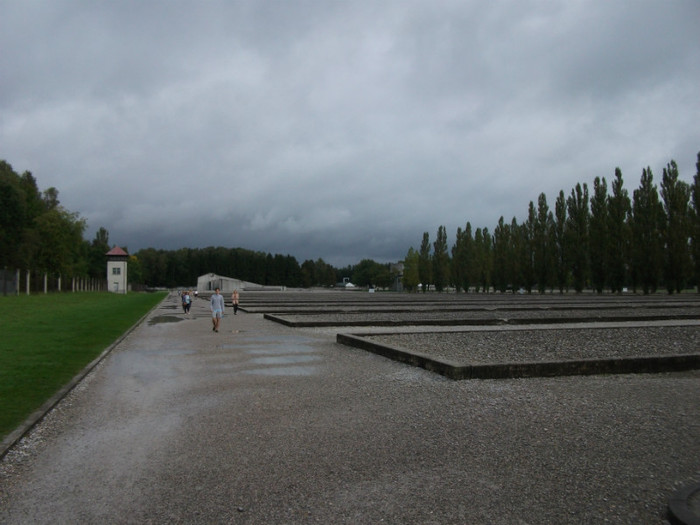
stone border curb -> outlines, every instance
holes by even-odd
[[[696,320],[697,316],[693,314],[639,316],[614,316],[598,317],[594,316],[578,317],[546,318],[511,318],[457,319],[410,320],[362,320],[348,321],[336,320],[332,321],[328,320],[296,321],[277,315],[265,313],[263,318],[286,326],[298,328],[321,327],[337,327],[396,326],[486,326],[560,324],[586,323],[646,321],[665,321]]]
[[[668,505],[670,522],[676,525],[700,525],[700,509],[698,506],[700,503],[700,483],[696,483],[685,487],[674,493],[669,499]],[[695,501],[695,504],[691,503],[691,499]]]
[[[85,367],[57,392],[13,431],[4,438],[0,444],[0,460],[25,436],[71,391],[118,345],[150,316],[156,309],[160,307],[169,296],[168,294],[164,299],[153,307],[132,326],[107,347],[102,353]]]
[[[426,354],[366,340],[364,337],[378,334],[346,334],[340,333],[335,337],[338,343],[366,350],[388,358],[437,373],[454,380],[471,379],[496,379],[606,374],[649,373],[671,372],[700,369],[700,354],[686,354],[662,356],[648,356],[624,358],[596,359],[588,359],[565,361],[500,363],[477,365],[465,365],[438,359]]]

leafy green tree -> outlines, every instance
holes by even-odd
[[[589,269],[589,198],[587,185],[578,183],[572,191],[570,196],[567,200],[568,217],[567,222],[567,251],[570,255],[569,260],[571,264],[574,288],[578,293],[582,292],[585,286]]]
[[[86,224],[84,219],[80,219],[78,214],[69,212],[58,206],[45,212],[37,218],[35,227],[40,243],[36,261],[38,269],[44,270],[52,273],[73,276],[82,261],[80,259],[80,249],[82,245],[84,231]]]
[[[433,244],[432,269],[434,283],[437,291],[442,292],[448,284],[450,277],[449,273],[450,267],[450,262],[448,253],[447,234],[444,226],[439,226],[437,234],[436,240]]]
[[[631,223],[633,244],[632,253],[633,282],[635,286],[639,284],[645,294],[652,293],[657,290],[662,269],[662,260],[663,242],[661,228],[662,228],[664,211],[659,199],[657,187],[653,182],[653,173],[649,167],[643,170],[639,188],[633,192],[632,215]]]
[[[431,249],[428,232],[424,231],[419,253],[419,261],[418,268],[419,278],[422,284],[422,291],[426,293],[432,281],[432,272]]]
[[[607,264],[609,240],[608,228],[609,222],[608,207],[607,183],[605,178],[596,177],[594,181],[594,186],[593,195],[590,201],[591,214],[590,217],[590,243],[589,241],[590,253],[591,283],[593,287],[599,294],[603,292],[604,288],[607,283],[608,264]]]
[[[418,270],[419,262],[419,253],[412,247],[410,247],[404,259],[404,267],[402,281],[403,288],[410,292],[415,291],[420,282]]]
[[[9,164],[4,161],[0,161],[0,266],[16,266],[20,264],[19,255],[24,236],[24,232],[27,222],[27,209],[26,196],[21,186],[20,179]]]
[[[631,203],[626,189],[623,188],[623,182],[621,170],[616,167],[615,178],[612,183],[612,193],[608,198],[607,206],[608,210],[608,236],[607,240],[608,276],[611,291],[621,293],[626,282],[630,253],[630,227]]]
[[[665,284],[669,293],[680,292],[684,289],[690,272],[691,262],[688,241],[690,234],[690,220],[689,211],[690,189],[688,184],[679,179],[678,167],[673,159],[663,171],[661,187],[661,194],[665,216],[662,230],[665,248],[664,255]]]

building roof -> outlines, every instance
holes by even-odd
[[[118,246],[116,246],[106,253],[107,256],[128,256],[128,255],[123,249]]]

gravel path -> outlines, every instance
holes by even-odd
[[[212,333],[205,303],[196,301],[191,317],[178,322],[162,322],[164,317],[179,316],[176,299],[171,298],[127,338],[0,464],[0,523],[397,523],[443,524],[448,523],[666,523],[667,498],[678,486],[700,478],[700,371],[668,374],[599,376],[501,380],[454,381],[364,351],[336,344],[333,333],[310,329],[293,329],[263,320],[262,315],[226,316],[221,333]]]

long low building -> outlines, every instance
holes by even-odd
[[[287,288],[283,286],[268,286],[245,281],[238,279],[219,275],[212,273],[199,276],[197,280],[197,292],[204,292],[213,291],[218,287],[222,293],[230,293],[235,290],[244,291],[261,291],[265,290],[276,291],[283,291]]]

